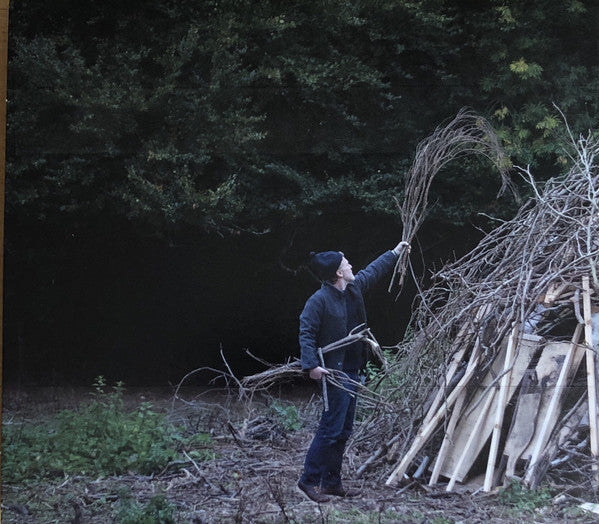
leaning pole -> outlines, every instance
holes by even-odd
[[[3,338],[3,291],[4,247],[4,223],[5,201],[5,176],[6,154],[6,112],[7,90],[8,34],[9,4],[9,0],[0,0],[0,397],[2,393],[2,360],[3,346],[2,342]],[[0,426],[0,442],[2,434],[1,425]],[[1,464],[1,450],[0,452],[0,466]]]

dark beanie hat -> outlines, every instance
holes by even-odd
[[[318,253],[312,252],[309,254],[311,270],[317,275],[319,279],[323,281],[330,280],[334,277],[336,272],[340,265],[344,255],[338,251],[327,251]]]

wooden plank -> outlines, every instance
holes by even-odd
[[[434,486],[437,482],[440,474],[440,470],[446,455],[453,440],[454,431],[458,421],[462,415],[462,410],[466,397],[466,388],[462,388],[462,392],[457,400],[450,419],[447,426],[443,441],[434,464],[429,482],[429,486]]]
[[[500,382],[499,396],[495,407],[494,418],[494,424],[492,432],[491,443],[488,457],[487,466],[483,490],[489,492],[492,488],[495,466],[503,422],[505,409],[507,404],[509,394],[508,390],[510,386],[512,371],[515,361],[514,355],[515,351],[514,347],[516,343],[515,341],[518,335],[518,329],[515,325],[508,340],[503,370],[503,375]],[[525,370],[522,373],[523,376]]]
[[[478,419],[481,411],[480,395],[476,395],[470,401],[464,411],[465,415],[457,426],[453,439],[453,445],[447,455],[440,470],[440,474],[448,478],[452,478],[457,463],[470,436],[473,432],[473,427]],[[534,335],[523,334],[516,349],[514,366],[511,373],[511,378],[508,386],[506,401],[509,401],[514,393],[535,353],[539,347],[543,339]],[[455,475],[457,481],[462,482],[479,454],[490,435],[493,428],[493,417],[487,417],[481,423],[480,429],[476,434],[477,440],[473,444],[470,454],[463,460],[459,471]],[[481,384],[481,392],[485,390],[501,372],[505,358],[507,347],[507,340],[491,368],[491,372],[484,377]],[[494,413],[494,406],[490,406],[490,412]]]
[[[541,392],[538,386],[538,379],[535,370],[527,370],[522,381],[521,389],[511,422],[511,427],[506,438],[503,454],[506,458],[506,463],[505,478],[514,477],[516,464],[523,452],[531,443],[534,435],[535,425],[534,423],[535,415],[538,411],[541,398]]]
[[[417,435],[411,448],[387,480],[387,485],[391,484],[397,476],[402,476],[417,452],[426,442],[423,438],[428,439],[440,421],[445,417],[445,413],[450,409],[453,402],[457,402],[456,398],[451,397],[451,402],[444,387],[440,387],[422,423],[421,428]],[[478,309],[475,318],[474,325],[466,323],[461,327],[452,346],[453,350],[460,348],[454,353],[445,378],[446,385],[452,380],[459,365],[462,361],[468,346],[465,342],[476,332],[468,332],[491,310],[491,305],[487,304]],[[463,375],[453,391],[458,393],[459,409],[453,409],[452,418],[461,411],[467,381]],[[475,365],[480,347],[480,340],[477,335],[467,366],[465,374],[471,376],[475,368],[470,366]],[[442,465],[437,458],[436,467]],[[442,400],[446,401],[438,408]]]
[[[522,453],[523,458],[530,456],[530,464],[525,477],[525,482],[529,483],[534,474],[537,461],[549,441],[550,435],[557,422],[560,412],[560,402],[565,389],[575,373],[582,359],[585,350],[578,345],[582,329],[578,324],[570,343],[560,342],[554,342],[546,345],[536,367],[539,384],[543,386],[542,397],[538,411],[537,419],[541,422],[535,429],[532,441]],[[530,413],[530,424],[534,425],[534,413]]]
[[[425,426],[421,426],[409,450],[389,476],[385,483],[387,485],[391,485],[404,475],[411,462],[420,450],[426,443],[435,430],[447,411],[453,406],[457,399],[472,377],[476,369],[479,357],[480,341],[477,339],[475,346],[472,350],[470,360],[464,375],[460,380],[456,386],[450,393],[433,418]]]
[[[465,353],[468,348],[467,341],[475,332],[476,327],[480,321],[490,310],[491,306],[488,304],[478,309],[473,324],[466,323],[462,325],[452,345],[452,350],[454,354],[448,368],[446,375],[444,384],[441,385],[421,425],[424,426],[433,418],[441,402],[446,395],[445,386],[451,382],[459,365],[463,360]]]
[[[592,467],[593,471],[598,471],[597,458],[599,454],[597,416],[597,395],[595,359],[595,350],[598,349],[593,347],[593,337],[592,318],[590,298],[590,292],[589,277],[585,275],[582,279],[583,291],[583,307],[585,327],[584,332],[585,336],[586,354],[587,381],[588,395],[589,419],[590,433],[590,447],[592,458],[595,459]]]
[[[496,396],[497,389],[493,388],[487,392],[487,397],[481,409],[478,413],[478,417],[462,450],[458,460],[455,466],[449,482],[446,488],[446,491],[452,491],[456,482],[457,478],[461,473],[463,465],[467,458],[470,460],[470,464],[473,462],[471,449],[476,440],[479,439],[479,433],[483,425],[489,418],[489,410]]]
[[[542,388],[540,404],[536,413],[530,413],[529,419],[533,423],[538,422],[537,426],[530,444],[525,448],[522,454],[522,458],[530,461],[540,435],[541,430],[541,426],[548,415],[551,414],[554,426],[559,416],[559,412],[550,412],[551,402],[551,398],[557,385],[558,378],[566,362],[567,356],[574,347],[566,378],[570,379],[579,365],[584,354],[584,350],[578,348],[570,342],[551,342],[544,347],[543,352],[535,368],[538,377],[539,385]]]

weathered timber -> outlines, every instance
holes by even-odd
[[[581,333],[581,324],[576,327],[571,343],[554,342],[545,346],[540,360],[536,367],[539,380],[539,384],[543,386],[542,399],[538,411],[538,419],[542,423],[535,430],[531,443],[522,453],[523,458],[527,458],[530,452],[530,464],[524,481],[529,483],[534,474],[537,462],[549,439],[550,434],[558,420],[560,403],[566,386],[581,362],[584,351],[578,344]]]
[[[479,454],[490,435],[493,428],[494,419],[492,416],[484,417],[475,436],[476,440],[473,444],[471,451],[461,462],[459,470],[456,471],[456,465],[479,417],[480,409],[480,395],[472,398],[465,409],[466,414],[460,422],[455,432],[451,449],[444,461],[440,471],[441,475],[449,478],[454,477],[457,481],[462,482]],[[528,366],[539,347],[542,340],[539,336],[523,334],[517,349],[509,383],[506,389],[507,394],[506,400],[510,399],[514,393]],[[481,384],[482,392],[491,386],[501,374],[508,344],[504,344],[490,371],[484,378]],[[491,408],[490,413],[495,413],[497,402]]]
[[[512,372],[515,362],[514,353],[518,335],[518,328],[516,324],[512,330],[508,340],[503,370],[503,375],[501,379],[498,399],[494,415],[494,422],[485,478],[483,489],[487,492],[491,490],[494,476],[495,463],[498,451],[505,410],[508,399],[511,395],[509,392],[511,381]],[[520,376],[518,383],[521,379]]]

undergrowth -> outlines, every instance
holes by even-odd
[[[200,461],[212,457],[210,436],[202,433],[191,434],[167,421],[164,414],[154,411],[150,403],[145,402],[131,412],[125,409],[123,398],[124,384],[118,383],[108,391],[103,376],[95,380],[93,400],[77,410],[63,410],[41,421],[5,424],[2,434],[3,457],[2,464],[2,479],[8,483],[20,483],[25,480],[67,475],[88,475],[99,476],[116,475],[128,472],[147,474],[159,472],[178,457],[183,450],[194,460]]]
[[[523,484],[517,480],[511,479],[507,485],[499,492],[499,500],[500,502],[518,512],[530,512],[547,505],[551,503],[552,496],[549,490],[545,487],[534,490],[528,488]]]
[[[171,502],[162,494],[152,497],[147,503],[142,505],[135,501],[130,493],[120,493],[119,506],[115,519],[115,524],[176,524],[176,506]]]
[[[296,406],[292,404],[287,404],[275,399],[270,406],[270,410],[273,414],[278,422],[285,431],[297,431],[302,428],[303,424]]]

